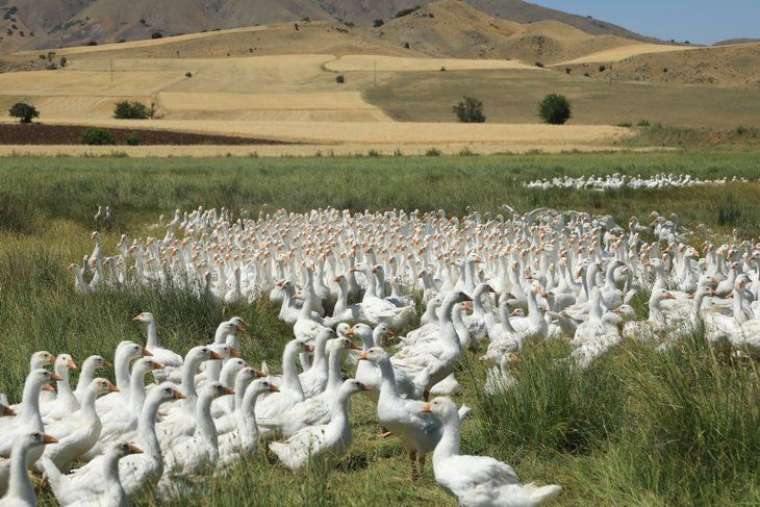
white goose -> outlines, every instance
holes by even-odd
[[[72,391],[69,376],[69,372],[78,368],[72,357],[67,354],[61,354],[56,359],[54,366],[54,371],[62,379],[57,381],[56,386],[57,394],[55,400],[41,406],[41,412],[45,421],[52,421],[59,420],[69,414],[77,411],[80,407],[79,402]]]
[[[111,365],[102,356],[94,355],[87,358],[83,363],[74,393],[74,395],[81,405],[85,394],[91,383],[95,378],[97,370]]]
[[[327,424],[330,419],[330,412],[333,401],[342,384],[341,367],[348,351],[356,349],[348,338],[339,338],[328,341],[327,350],[329,354],[329,364],[328,381],[326,389],[318,395],[298,403],[285,412],[282,417],[283,424],[280,429],[282,434],[287,437],[308,426]]]
[[[259,434],[255,414],[255,404],[260,395],[269,392],[278,392],[278,387],[263,378],[251,382],[246,389],[241,403],[233,415],[236,426],[232,431],[219,436],[219,462],[224,465],[230,463],[242,455],[251,455],[256,452]]]
[[[197,474],[204,465],[214,465],[218,458],[218,436],[211,413],[211,405],[214,399],[235,393],[230,389],[225,387],[220,382],[210,382],[202,388],[194,413],[195,430],[192,436],[183,436],[175,440],[164,456],[166,470],[159,484],[159,488],[172,488],[171,478],[176,475],[192,476]]]
[[[142,312],[132,319],[141,323],[144,327],[146,335],[146,341],[145,350],[151,353],[153,359],[164,366],[167,371],[154,371],[154,374],[159,382],[167,378],[171,371],[181,367],[183,363],[183,357],[167,348],[161,346],[157,331],[157,324],[153,314],[149,312]]]
[[[46,447],[44,456],[52,461],[61,470],[67,471],[72,463],[93,447],[100,437],[102,426],[100,418],[95,409],[95,403],[98,396],[119,390],[109,381],[102,378],[97,378],[92,381],[85,394],[80,410],[53,424],[47,426],[46,432],[52,435],[58,440],[57,444]]]
[[[382,378],[377,408],[377,413],[380,424],[400,439],[403,446],[408,450],[411,461],[411,474],[412,480],[416,480],[424,464],[424,455],[432,451],[439,440],[441,427],[439,422],[429,417],[425,417],[421,412],[423,405],[421,401],[408,400],[400,397],[397,390],[393,366],[389,357],[385,351],[378,347],[374,347],[360,354],[360,359],[370,361],[380,369]]]
[[[144,452],[143,454],[131,455],[119,461],[119,473],[125,492],[130,496],[135,495],[148,485],[157,482],[163,473],[164,464],[158,439],[155,430],[155,423],[159,408],[161,404],[171,400],[182,400],[184,395],[170,383],[165,382],[150,391],[147,396],[144,407],[139,420],[136,434],[130,436],[136,437],[136,443]],[[81,480],[87,483],[105,483],[105,458],[101,455],[80,469],[74,470],[72,474],[77,480]]]
[[[142,454],[142,450],[130,443],[119,443],[109,447],[104,456],[103,463],[104,471],[103,482],[93,483],[88,481],[86,477],[64,475],[48,457],[43,457],[40,462],[51,489],[59,504],[63,507],[100,507],[104,506],[125,507],[129,505],[119,474],[119,461],[129,455]]]
[[[271,442],[269,448],[288,469],[295,470],[299,469],[307,464],[309,460],[328,453],[332,455],[339,456],[346,452],[351,445],[352,435],[348,414],[349,396],[365,389],[363,385],[354,379],[349,379],[343,383],[332,403],[330,420],[329,424],[305,427],[294,434],[284,442]]]
[[[37,502],[35,491],[27,472],[27,465],[30,453],[42,454],[43,446],[47,444],[56,443],[55,437],[39,432],[27,432],[19,436],[14,443],[9,466],[10,471],[7,490],[5,494],[0,500],[0,507],[35,507]]]
[[[512,467],[491,457],[460,455],[460,420],[457,407],[453,401],[446,397],[434,399],[431,403],[425,403],[421,410],[422,414],[433,414],[442,423],[442,433],[433,453],[433,468],[437,483],[457,499],[462,507],[529,507],[541,505],[556,497],[561,491],[561,486],[553,485],[540,487],[531,483],[523,484]]]

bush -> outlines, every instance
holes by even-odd
[[[627,128],[633,127],[631,122],[621,122],[617,124],[618,127]]]
[[[384,21],[381,19],[375,19],[373,22],[373,27],[378,28],[384,25]]]
[[[33,119],[39,117],[39,112],[34,106],[24,103],[16,103],[10,108],[9,113],[11,117],[18,118],[21,123],[26,124],[31,123]]]
[[[650,126],[650,122],[647,120],[642,120],[637,123],[638,128],[639,127],[648,127]]]
[[[571,117],[571,106],[569,101],[563,95],[551,94],[545,97],[539,105],[539,115],[547,124],[560,125],[565,124]]]
[[[140,144],[140,140],[138,135],[134,133],[130,133],[126,138],[126,144],[132,146],[136,146]]]
[[[151,38],[154,39],[159,39],[163,37],[162,33],[157,31],[156,31],[151,34]]]
[[[422,6],[418,5],[410,8],[404,9],[403,9],[397,12],[394,17],[397,18],[405,17],[406,16],[413,13],[421,8],[421,7]]]
[[[541,62],[535,62],[535,66],[539,68],[545,68],[545,65]]]
[[[460,122],[469,123],[482,123],[486,121],[486,117],[483,113],[483,102],[473,97],[464,97],[463,100],[451,108],[458,118]]]
[[[116,104],[114,111],[114,117],[118,119],[148,119],[151,115],[149,108],[145,105],[136,101],[121,101]]]
[[[109,131],[99,128],[91,128],[84,131],[82,135],[82,143],[88,145],[115,145],[115,140],[113,136]]]
[[[430,157],[438,157],[442,155],[442,152],[436,148],[431,148],[425,152],[425,156]]]
[[[185,73],[185,77],[188,78],[192,78],[193,75],[192,72],[189,71]]]
[[[343,75],[337,75],[336,78],[336,83],[340,84],[344,84],[345,82],[345,76]]]

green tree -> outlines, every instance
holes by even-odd
[[[539,115],[547,124],[561,125],[566,123],[572,116],[571,105],[567,98],[562,95],[556,94],[550,94],[545,97],[539,105]]]
[[[16,103],[10,108],[9,113],[11,117],[18,118],[21,123],[26,124],[31,123],[34,118],[38,118],[40,114],[38,110],[33,106],[29,104],[23,103]]]

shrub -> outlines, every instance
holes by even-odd
[[[630,122],[621,122],[616,125],[619,127],[628,128],[632,127],[632,123]]]
[[[151,38],[154,39],[159,39],[163,37],[163,35],[158,31],[156,31],[151,34]]]
[[[743,126],[738,126],[735,131],[738,136],[741,136],[745,135],[748,131],[748,129],[747,128]]]
[[[569,101],[563,95],[555,94],[550,94],[545,97],[539,105],[539,116],[548,124],[560,125],[566,123],[571,117],[571,106]]]
[[[188,78],[192,78],[193,75],[192,72],[189,71],[185,73],[185,77]]]
[[[639,127],[648,127],[651,125],[649,121],[647,120],[642,120],[637,123],[638,128]]]
[[[136,101],[121,101],[116,104],[114,111],[114,117],[118,119],[148,119],[151,115],[149,108],[145,105]]]
[[[340,84],[344,84],[345,82],[345,76],[341,74],[340,74],[336,76],[336,83]]]
[[[60,58],[59,66],[62,68],[65,68],[68,62],[67,58],[64,56]]]
[[[33,119],[39,117],[39,111],[33,106],[29,104],[23,103],[16,103],[10,108],[9,113],[11,117],[18,118],[21,123],[26,124],[31,123]]]
[[[367,156],[371,158],[377,158],[381,157],[381,153],[376,150],[372,149],[373,150],[369,150]]]
[[[98,44],[98,42],[94,40],[90,40],[87,44],[89,46],[97,46]]]
[[[432,148],[428,150],[427,150],[425,154],[425,156],[430,157],[438,157],[442,155],[442,152],[436,148]]]
[[[606,71],[606,67],[605,65],[601,65],[600,67],[599,65],[599,72],[604,72]]]
[[[99,128],[89,128],[82,133],[82,143],[88,145],[114,145],[115,141],[114,137],[109,131]]]
[[[384,21],[381,19],[375,19],[373,22],[373,27],[378,28],[384,25]]]
[[[461,101],[452,108],[453,111],[456,115],[460,122],[469,123],[482,123],[486,121],[486,118],[483,112],[483,102],[473,97],[464,97],[463,101]]]
[[[537,62],[536,61],[535,66],[539,68],[543,68],[546,66],[541,62]]]
[[[138,135],[134,133],[130,133],[126,138],[126,144],[132,146],[136,146],[140,144],[140,140]]]

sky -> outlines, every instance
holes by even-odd
[[[636,32],[666,40],[675,39],[679,41],[687,40],[697,43],[709,44],[722,40],[747,37],[760,38],[760,0],[564,0],[527,0],[532,3],[584,16],[591,15],[595,18],[617,24]]]

